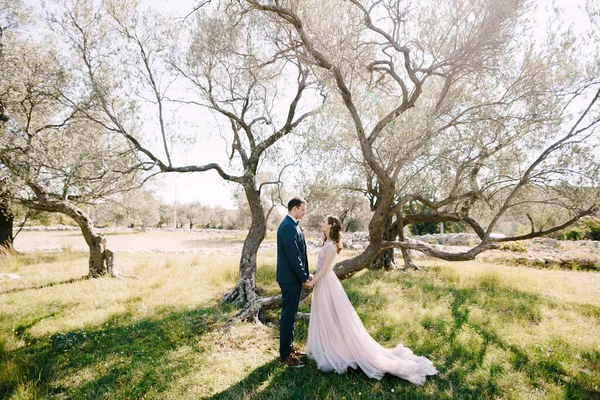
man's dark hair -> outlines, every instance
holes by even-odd
[[[297,196],[293,198],[288,202],[288,211],[290,211],[295,207],[300,207],[300,205],[304,203],[305,204],[307,203],[306,200],[301,197]]]

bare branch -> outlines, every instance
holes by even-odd
[[[451,253],[435,249],[434,246],[419,243],[403,242],[397,242],[385,241],[381,243],[382,249],[395,248],[419,251],[429,256],[449,261],[466,261],[473,260],[479,254],[487,250],[500,248],[498,244],[483,241],[480,244],[465,252],[455,253]]]

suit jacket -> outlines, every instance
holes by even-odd
[[[300,284],[308,279],[309,272],[305,238],[302,231],[290,216],[286,216],[281,223],[277,232],[277,258],[276,281],[280,283],[295,283]]]

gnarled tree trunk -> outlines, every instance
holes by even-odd
[[[43,199],[35,201],[23,201],[23,204],[31,208],[49,212],[58,212],[69,216],[77,223],[80,228],[86,242],[90,249],[88,275],[90,278],[94,278],[104,276],[111,276],[116,277],[120,275],[118,269],[114,253],[107,248],[107,243],[105,237],[96,231],[89,216],[76,206],[69,202],[64,200],[55,200]]]
[[[412,260],[411,253],[410,255],[410,250],[402,248],[401,251],[403,256],[404,264],[404,269],[408,268],[417,270],[420,269]],[[401,242],[404,242],[406,239],[404,233],[404,223],[403,218],[401,212],[397,212],[397,221],[399,229],[398,230],[398,237]]]
[[[239,279],[234,289],[225,295],[222,301],[238,306],[246,305],[257,298],[256,289],[257,252],[266,234],[266,222],[264,210],[261,201],[259,191],[255,189],[254,184],[244,185],[245,191],[251,213],[251,225],[243,246],[239,267]]]
[[[61,207],[64,213],[68,215],[76,221],[79,226],[86,241],[90,249],[89,266],[89,277],[94,278],[108,275],[115,276],[119,275],[116,265],[114,253],[107,248],[107,243],[104,236],[97,233],[88,215],[75,206],[67,202],[63,202]]]
[[[371,270],[384,270],[389,271],[398,269],[394,259],[394,249],[387,249],[382,251],[368,267]],[[398,233],[398,225],[397,221],[394,221],[391,215],[387,221],[386,221],[383,234],[383,239],[387,241],[393,241],[397,239]]]
[[[0,198],[0,247],[5,247],[3,248],[8,249],[12,247],[13,237],[13,217],[11,212],[9,208],[8,201]]]
[[[334,266],[334,270],[339,279],[345,279],[350,277],[359,271],[370,266],[384,249],[381,244],[384,240],[384,228],[386,223],[389,219],[389,210],[391,210],[394,202],[394,185],[383,185],[379,194],[378,203],[374,210],[369,226],[369,231],[370,243],[362,253],[352,258],[341,261]],[[263,310],[277,308],[281,306],[281,296],[269,296],[265,297],[257,297],[248,303],[246,307],[235,316],[231,321],[236,321],[259,322]],[[302,300],[310,293],[303,289]]]
[[[407,269],[408,268],[416,270],[417,270],[421,269],[412,261],[412,257],[410,253],[410,250],[402,248],[401,250],[404,262],[404,266],[403,269]],[[405,241],[404,235],[400,236],[402,237],[399,237],[400,241]]]

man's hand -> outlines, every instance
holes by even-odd
[[[309,274],[308,278],[308,282],[312,281],[314,277],[314,276],[313,274]]]
[[[311,290],[313,289],[313,285],[309,282],[313,279],[310,278],[304,282],[302,283],[303,287],[309,290]]]

